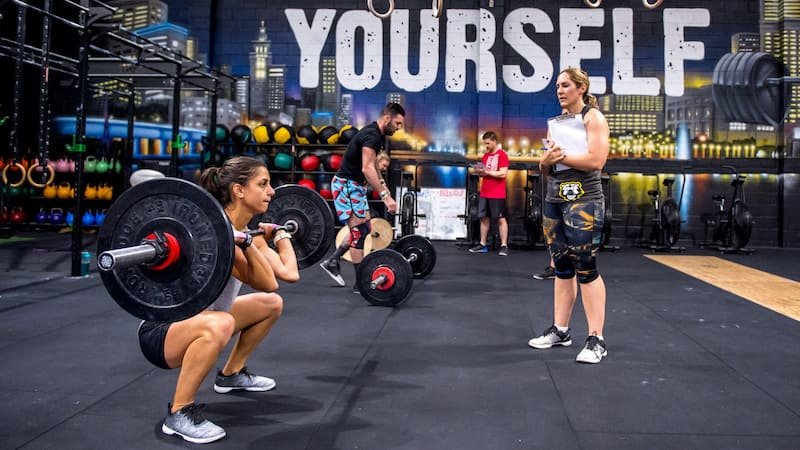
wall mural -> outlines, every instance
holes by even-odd
[[[391,3],[383,0],[371,2],[378,14],[370,12],[366,1],[337,1],[334,8],[310,1],[217,0],[215,12],[210,1],[143,1],[149,13],[142,19],[132,2],[120,2],[131,14],[119,16],[127,26],[241,79],[223,94],[218,113],[219,122],[228,125],[278,122],[297,129],[303,125],[360,127],[375,119],[384,103],[395,100],[407,108],[406,129],[392,140],[392,148],[424,152],[447,152],[479,157],[478,137],[486,130],[496,130],[513,161],[535,163],[548,118],[559,113],[554,84],[559,69],[579,65],[591,75],[591,92],[597,96],[612,131],[611,159],[665,160],[769,159],[800,156],[800,84],[780,83],[779,76],[800,74],[800,0],[772,0],[709,2],[688,0],[570,1],[446,1],[439,13],[427,1],[393,0],[394,12],[384,15]],[[691,233],[700,233],[702,210],[712,210],[710,191],[725,191],[724,175],[687,177],[682,213]],[[628,214],[636,221],[646,216],[646,185],[657,183],[634,174],[615,177],[615,200],[630,211],[635,203],[644,211]],[[185,97],[181,113],[183,126],[202,129],[208,126],[208,108]],[[446,169],[423,174],[427,185],[449,187],[463,183],[465,171]],[[749,186],[767,193],[775,193],[775,176],[756,174]],[[774,231],[778,219],[766,215],[760,224]],[[522,187],[524,175],[510,181]],[[774,234],[764,238],[763,243],[775,243]],[[146,109],[147,95],[139,109]]]

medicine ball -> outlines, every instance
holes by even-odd
[[[310,172],[318,170],[320,165],[320,158],[316,155],[312,153],[307,153],[300,156],[300,165],[303,171]]]
[[[216,143],[223,143],[227,142],[230,136],[230,132],[225,125],[216,125],[215,132]]]
[[[313,180],[306,179],[302,179],[297,182],[298,185],[306,187],[312,190],[316,190],[316,185]]]
[[[310,125],[304,125],[297,130],[296,135],[297,143],[303,145],[316,144],[318,140],[317,133]]]
[[[336,129],[331,126],[327,126],[318,131],[318,139],[320,144],[336,145],[339,140],[339,135]]]
[[[355,137],[359,130],[356,128],[348,124],[339,129],[339,144],[346,145]]]
[[[275,156],[273,162],[274,168],[280,170],[290,170],[292,166],[293,162],[293,158],[290,154],[283,152],[278,152]]]
[[[328,156],[326,162],[327,170],[333,172],[339,170],[340,166],[341,166],[342,156],[338,154],[332,154]]]
[[[239,125],[234,126],[230,133],[232,141],[233,139],[234,144],[241,145],[246,144],[250,142],[252,137],[252,133],[249,127],[240,123]]]
[[[326,199],[333,199],[333,194],[331,188],[331,184],[328,180],[319,184],[319,192],[322,197]]]
[[[253,131],[253,137],[256,143],[261,144],[267,144],[270,140],[269,128],[264,125],[258,125]]]
[[[281,125],[276,128],[272,134],[273,139],[276,143],[281,144],[285,144],[291,142],[293,135],[293,130],[289,127],[285,125]]]

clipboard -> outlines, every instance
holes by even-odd
[[[566,155],[584,154],[588,153],[588,142],[586,130],[583,121],[582,114],[564,114],[547,120],[548,130],[551,140],[559,146]],[[563,164],[557,163],[555,169],[557,171],[569,170],[571,167]]]

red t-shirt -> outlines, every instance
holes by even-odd
[[[480,196],[486,198],[506,198],[506,179],[487,176],[484,176],[481,183]],[[483,154],[482,161],[486,171],[496,171],[504,167],[509,167],[509,159],[506,153],[503,149],[498,147],[494,152]]]

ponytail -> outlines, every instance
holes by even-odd
[[[591,107],[598,108],[598,103],[597,98],[593,95],[588,93],[588,90],[583,96],[583,100],[585,104]]]

